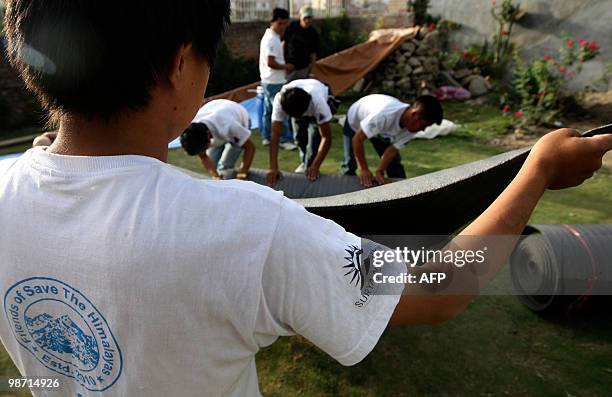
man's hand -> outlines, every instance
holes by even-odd
[[[266,182],[268,186],[272,187],[276,182],[282,178],[282,175],[280,171],[276,169],[269,169],[267,173],[266,178]]]
[[[361,169],[359,172],[359,180],[362,186],[368,188],[373,186],[373,183],[374,177],[370,170],[366,168],[367,169]]]
[[[390,183],[390,180],[384,177],[384,171],[380,170],[376,170],[375,177],[376,182],[380,185],[384,185],[385,184]]]
[[[248,178],[248,171],[239,171],[236,175],[236,179],[241,180],[247,180]]]
[[[57,131],[49,131],[51,132],[46,132],[40,135],[33,140],[33,142],[32,147],[41,146],[50,146],[57,137],[58,133]]]
[[[536,170],[543,176],[546,188],[556,190],[579,185],[594,174],[602,166],[602,156],[608,151],[612,149],[612,134],[608,134],[583,138],[575,130],[567,129],[560,129],[544,136],[536,143],[526,161],[525,165]]]
[[[305,173],[305,175],[309,181],[315,181],[320,175],[319,168],[311,165],[312,166],[308,167]]]

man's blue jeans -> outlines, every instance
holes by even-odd
[[[283,84],[268,84],[262,83],[262,87],[264,91],[263,125],[260,129],[260,133],[263,139],[271,140],[271,121],[273,101],[275,96],[282,88]],[[289,130],[288,117],[286,117],[284,121],[284,125],[280,140],[281,143],[289,142],[293,142],[293,137],[291,131]]]
[[[343,129],[344,160],[341,165],[341,175],[356,175],[357,165],[352,145],[352,141],[355,131],[350,126],[346,119]],[[398,153],[389,165],[386,171],[387,177],[392,178],[406,178],[405,170],[401,162],[401,155]],[[388,141],[378,137],[374,137],[369,139],[377,153],[381,158],[385,150],[392,144]]]
[[[242,148],[233,146],[231,143],[224,144],[207,149],[207,155],[216,165],[217,171],[228,170],[234,169],[237,162],[242,152]]]
[[[321,140],[320,132],[318,126],[314,117],[304,117],[299,119],[291,118],[293,131],[295,132],[295,140],[300,152],[300,159],[307,169],[312,164],[318,152]]]

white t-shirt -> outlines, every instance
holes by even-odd
[[[327,102],[329,95],[329,90],[327,86],[318,80],[314,79],[301,79],[294,80],[284,85],[279,93],[275,97],[273,102],[272,121],[283,121],[286,115],[281,105],[281,96],[287,89],[296,87],[302,89],[311,95],[311,101],[306,111],[303,116],[310,117],[314,117],[319,125],[328,122],[332,119],[332,115],[331,110]]]
[[[246,141],[250,138],[251,133],[249,129],[249,116],[247,110],[242,106],[234,101],[223,99],[218,99],[208,102],[200,108],[192,122],[195,123],[204,123],[210,130],[212,137],[211,147],[219,146],[228,142],[237,147],[242,147]]]
[[[280,36],[275,31],[270,28],[267,28],[261,40],[260,45],[259,67],[261,82],[267,84],[281,84],[285,82],[286,78],[286,72],[282,69],[273,69],[268,66],[268,57],[273,56],[278,64],[285,64],[284,54]]]
[[[92,157],[51,155],[39,147],[26,152],[19,160],[0,163],[0,296],[4,297],[0,326],[0,339],[22,375],[58,378],[61,390],[33,393],[37,396],[254,396],[259,394],[254,354],[283,335],[301,334],[344,365],[359,363],[377,343],[400,297],[373,294],[360,286],[363,268],[371,268],[358,252],[370,243],[351,234],[333,222],[307,212],[302,206],[265,187],[250,182],[197,180],[153,158],[135,155]]]
[[[391,96],[380,94],[373,94],[361,98],[350,107],[347,114],[347,119],[350,126],[355,132],[361,128],[368,138],[379,136],[389,140],[399,150],[410,141],[415,138],[416,132],[414,133],[400,126],[400,118],[409,105]]]

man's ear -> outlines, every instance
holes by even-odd
[[[177,86],[185,74],[185,70],[189,57],[193,55],[193,48],[191,43],[186,44],[180,44],[177,48],[172,64],[170,66],[168,73],[168,78],[170,82],[173,86]]]

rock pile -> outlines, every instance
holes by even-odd
[[[422,29],[417,36],[405,42],[392,54],[383,61],[370,77],[372,82],[368,88],[369,92],[383,93],[406,99],[425,94],[434,93],[441,68],[440,56],[442,52],[440,43],[439,32],[434,31],[423,33]]]
[[[442,58],[443,52],[439,30],[429,31],[422,28],[415,37],[405,42],[392,54],[385,59],[366,79],[363,86],[368,93],[384,93],[405,100],[411,100],[421,95],[434,94],[437,88],[442,85],[462,86],[470,91],[472,96],[478,96],[486,94],[491,88],[490,84],[482,76],[473,74],[471,70],[467,69],[452,70],[450,66],[446,65]]]

